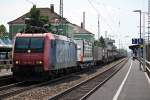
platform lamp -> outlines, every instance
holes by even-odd
[[[140,16],[140,26],[139,24],[140,28],[139,27],[140,30],[140,41],[142,41],[141,34],[141,12],[142,14],[141,10],[135,10],[132,12],[139,12]],[[140,56],[143,57],[143,51],[141,47],[140,52]],[[140,44],[141,44],[141,43],[140,42]]]

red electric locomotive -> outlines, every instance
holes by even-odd
[[[33,80],[31,79],[38,80],[47,78],[54,73],[61,71],[68,68],[76,67],[77,65],[77,56],[76,44],[70,39],[64,36],[59,35],[55,35],[51,33],[35,34],[29,34],[25,33],[25,34],[18,33],[16,36],[14,45],[13,50],[13,65],[12,69],[13,75],[16,80]]]

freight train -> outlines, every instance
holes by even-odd
[[[117,52],[113,52],[109,53],[110,55],[103,48],[94,46],[93,43],[83,40],[73,40],[64,36],[50,33],[36,34],[18,33],[16,36],[13,49],[13,65],[12,70],[14,79],[19,80],[36,80],[45,79],[49,77],[60,73],[65,72],[68,70],[80,69],[86,67],[92,66],[101,62],[105,62],[110,61],[110,58],[114,58],[113,60],[118,57]]]

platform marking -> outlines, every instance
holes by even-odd
[[[114,97],[113,96],[113,100],[117,100],[119,96],[124,85],[127,79],[131,69],[132,65],[133,60],[132,62],[131,60],[130,68],[129,68],[127,73],[119,88],[116,93]]]

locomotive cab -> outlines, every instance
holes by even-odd
[[[18,35],[17,34],[16,38],[13,51],[13,67],[12,69],[14,78],[16,75],[18,79],[20,76],[21,78],[21,79],[25,77],[26,78],[30,78],[30,76],[36,76],[34,77],[41,75],[44,71],[44,59],[43,57],[44,53],[44,49],[45,45],[44,47],[45,38],[42,36],[34,36],[30,34],[31,35],[20,35],[22,34]]]

